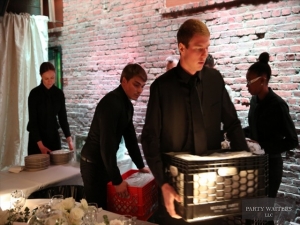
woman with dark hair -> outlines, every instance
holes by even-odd
[[[294,124],[289,113],[289,108],[286,102],[279,96],[268,86],[271,75],[271,69],[268,63],[269,61],[269,55],[266,51],[260,54],[258,62],[257,62],[250,66],[246,75],[247,81],[247,87],[249,92],[252,96],[250,103],[250,107],[248,117],[248,122],[249,126],[244,129],[246,137],[248,137],[259,144],[269,156],[269,184],[268,197],[272,198],[276,197],[281,182],[283,170],[283,163],[281,153],[292,149],[298,146],[298,139]]]
[[[28,151],[28,155],[37,154],[41,153],[46,154],[52,151],[61,149],[61,139],[58,130],[60,126],[64,133],[68,143],[69,149],[73,151],[73,145],[66,113],[65,100],[64,93],[54,85],[55,81],[55,67],[49,62],[45,62],[40,65],[41,84],[33,89],[31,91],[28,98],[29,118],[27,129],[29,132]]]

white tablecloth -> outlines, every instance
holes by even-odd
[[[121,215],[104,210],[100,209],[99,209],[97,217],[98,222],[103,222],[103,215],[107,215],[109,220],[117,219],[121,217]],[[28,199],[26,202],[25,206],[32,210],[33,209],[37,207],[38,205],[46,203],[50,201],[49,199]],[[146,221],[142,221],[138,220],[137,223],[137,225],[154,225],[156,224],[152,223]]]
[[[2,209],[6,209],[9,207],[10,197],[11,192],[17,189],[23,191],[26,197],[35,191],[51,186],[66,185],[83,185],[79,167],[79,163],[71,162],[69,164],[59,165],[50,165],[48,169],[33,172],[23,171],[19,173],[11,173],[7,171],[0,171],[0,206]]]
[[[69,185],[83,185],[83,184],[80,172],[80,163],[72,161],[70,163],[62,165],[50,165],[47,169],[33,172],[26,171],[22,171],[18,173],[12,173],[7,171],[0,171],[0,206],[3,210],[9,208],[10,197],[10,193],[15,190],[22,190],[27,198],[31,193],[32,193],[38,190],[52,186]],[[129,170],[136,168],[130,157],[127,155],[125,155],[122,160],[118,161],[118,165],[121,175]]]

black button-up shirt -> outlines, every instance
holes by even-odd
[[[160,185],[166,182],[164,175],[164,164],[162,160],[162,153],[167,152],[193,152],[191,132],[191,120],[190,92],[189,79],[192,77],[182,69],[179,63],[176,67],[170,70],[155,80],[150,87],[150,96],[148,104],[145,123],[142,133],[142,144],[145,157],[150,168],[154,176]],[[222,122],[224,125],[224,130],[227,131],[227,136],[230,140],[232,149],[237,150],[249,150],[234,106],[226,90],[224,81],[220,73],[214,69],[204,67],[201,72],[202,74],[202,86],[201,95],[203,96],[201,101],[203,119],[208,151],[213,150],[221,149],[220,130]]]
[[[122,136],[124,137],[124,140],[130,156],[135,164],[139,169],[143,168],[144,164],[138,144],[135,130],[133,124],[132,118],[133,114],[133,106],[131,102],[128,98],[123,89],[122,85],[106,95],[102,98],[96,108],[87,139],[80,154],[90,161],[100,164],[107,172],[114,185],[118,185],[123,181],[117,164],[117,156],[116,156]]]

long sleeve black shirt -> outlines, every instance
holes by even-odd
[[[191,124],[190,89],[189,81],[192,76],[185,72],[179,63],[176,67],[170,70],[155,80],[150,87],[150,96],[147,108],[145,124],[142,133],[142,144],[145,157],[150,168],[159,185],[165,184],[166,180],[164,176],[164,164],[162,158],[164,152],[193,152],[192,145],[188,143],[193,141]],[[221,121],[224,125],[224,130],[227,131],[227,135],[231,142],[232,149],[237,150],[249,150],[234,106],[226,90],[224,81],[220,73],[216,70],[205,67],[201,70],[202,76],[202,89],[200,94],[202,101],[201,103],[205,130],[207,141],[207,151],[221,149],[220,131]]]
[[[120,86],[103,97],[97,105],[86,142],[82,150],[81,155],[95,163],[102,164],[106,170],[114,185],[118,185],[123,181],[117,164],[117,158],[116,154],[118,150],[122,135],[124,138],[125,144],[130,156],[137,167],[140,169],[144,167],[144,165],[140,150],[138,146],[137,138],[132,119],[133,115],[133,106],[131,102],[128,98],[123,89],[122,86]]]
[[[244,129],[246,136],[258,142],[265,151],[267,153],[270,155],[275,155],[290,150],[294,148],[298,145],[298,139],[296,130],[293,122],[290,115],[288,106],[284,100],[269,88],[269,92],[263,100],[259,100],[257,96],[252,96],[250,103],[250,107],[248,117],[248,122],[249,126]]]
[[[41,135],[53,130],[57,130],[60,126],[64,133],[65,137],[71,136],[67,116],[65,104],[65,99],[63,91],[58,88],[54,85],[48,90],[42,83],[40,85],[31,90],[28,98],[29,118],[27,129],[31,134],[35,142],[42,141],[42,136],[44,137],[48,135]]]

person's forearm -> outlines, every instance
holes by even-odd
[[[38,141],[37,144],[40,149],[44,147],[43,142],[42,141]]]
[[[136,135],[133,124],[131,123],[126,130],[123,135],[126,147],[128,150],[128,152],[132,160],[138,169],[141,169],[145,167],[141,153],[136,136]]]
[[[70,144],[72,141],[72,137],[70,136],[66,138],[68,144]]]

